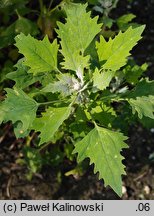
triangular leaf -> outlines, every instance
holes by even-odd
[[[120,196],[122,195],[122,184],[121,175],[125,173],[124,169],[124,165],[122,163],[123,158],[120,153],[122,149],[123,148],[127,148],[127,144],[122,141],[126,140],[126,137],[122,134],[118,132],[114,132],[110,130],[103,128],[99,127],[96,125],[94,129],[88,133],[89,134],[76,144],[73,153],[78,153],[78,162],[82,161],[83,160],[87,157],[91,158],[90,159],[90,164],[94,163],[95,164],[94,173],[99,172],[99,178],[103,178],[105,183],[105,185],[109,185],[114,189],[116,193]]]
[[[61,47],[62,45],[61,53],[62,53],[64,57],[64,61],[62,64],[65,69],[69,69],[75,71],[79,70],[79,69],[83,71],[83,67],[84,68],[88,66],[89,56],[84,56],[84,52],[86,48],[87,48],[94,38],[100,31],[101,29],[101,25],[97,23],[98,18],[96,17],[92,19],[91,17],[90,19],[90,12],[86,13],[86,10],[87,4],[83,5],[79,4],[71,4],[71,6],[66,8],[67,19],[65,24],[58,22],[58,27],[59,29],[57,31],[58,35],[61,40]]]
[[[22,125],[20,133],[26,133],[24,132],[28,129],[35,118],[36,117],[36,113],[38,106],[38,104],[31,98],[20,89],[15,88],[13,89],[14,90],[6,88],[8,89],[5,89],[7,93],[7,97],[3,103],[2,101],[1,107],[1,111],[3,115],[3,121],[12,121],[12,123],[15,123],[19,121],[22,122]]]
[[[38,118],[37,118],[34,120],[32,128],[36,131],[41,132],[39,136],[40,136],[40,145],[46,142],[50,142],[53,137],[55,133],[64,121],[65,120],[68,118],[71,112],[71,106],[67,106],[69,107],[64,107],[54,108],[50,107],[43,113],[42,117]]]
[[[131,49],[134,47],[141,38],[141,35],[145,27],[144,24],[143,26],[132,29],[132,27],[129,27],[127,31],[123,33],[121,32],[113,39],[110,38],[108,42],[103,38],[103,36],[100,37],[100,42],[97,42],[96,44],[99,60],[101,62],[103,70],[104,69],[109,69],[115,71],[119,69],[126,64],[127,58],[130,54]]]
[[[30,35],[26,36],[22,33],[21,34],[16,36],[15,41],[16,39],[16,44],[15,44],[19,50],[19,52],[25,56],[25,60],[24,64],[30,67],[29,73],[30,72],[34,74],[37,74],[41,72],[47,72],[58,69],[57,68],[57,57],[58,47],[56,39],[52,44],[50,43],[47,36],[41,41],[33,38]]]

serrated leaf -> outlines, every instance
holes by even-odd
[[[22,122],[22,125],[20,133],[26,133],[24,132],[28,129],[35,118],[36,117],[36,113],[38,106],[38,104],[20,89],[14,88],[15,89],[11,89],[7,88],[8,89],[5,89],[7,93],[7,98],[2,102],[1,107],[1,111],[3,114],[3,121],[12,121],[12,123]]]
[[[55,108],[49,107],[42,115],[42,117],[38,118],[37,118],[34,120],[32,128],[36,131],[40,132],[40,136],[39,134],[40,140],[40,145],[46,142],[50,142],[53,137],[55,133],[64,121],[65,120],[68,118],[71,112],[71,106],[67,106],[69,107],[63,107]]]
[[[103,36],[100,37],[100,42],[97,42],[96,44],[99,60],[103,69],[109,69],[115,71],[119,69],[126,64],[127,58],[130,54],[131,49],[134,47],[141,38],[141,35],[145,27],[144,25],[133,29],[130,26],[127,31],[123,33],[121,32],[113,39],[110,38],[108,42],[103,38]]]
[[[128,25],[128,23],[132,21],[132,20],[137,16],[131,13],[128,13],[130,14],[126,14],[121,16],[117,19],[117,24],[119,28],[120,29],[121,29],[127,25]]]
[[[57,40],[53,40],[55,41],[51,44],[49,41],[48,37],[46,36],[42,41],[40,40],[35,39],[29,35],[27,36],[21,33],[21,34],[16,36],[15,41],[16,39],[16,46],[19,50],[19,52],[25,56],[25,60],[24,63],[25,65],[30,67],[30,68],[29,72],[33,73],[35,75],[42,72],[48,72],[53,70],[57,70],[57,55],[58,49]]]
[[[136,111],[137,112],[140,119],[144,116],[154,119],[154,96],[144,97],[144,96],[142,97],[138,97],[135,99],[129,99],[128,101],[131,106],[132,106],[132,111],[134,115]]]
[[[115,74],[115,71],[107,70],[106,72],[105,70],[100,72],[98,69],[96,69],[93,75],[93,80],[94,84],[93,82],[94,86],[96,86],[98,89],[103,90],[107,88],[105,87],[108,87],[111,81]]]
[[[106,186],[109,185],[113,188],[116,193],[120,196],[122,195],[122,184],[121,175],[125,173],[124,169],[124,165],[122,164],[123,156],[122,157],[120,153],[122,149],[123,148],[127,148],[127,144],[123,141],[127,138],[122,134],[118,132],[114,132],[110,130],[103,128],[99,127],[96,125],[94,129],[88,133],[89,134],[76,144],[73,153],[78,153],[78,157],[77,159],[79,163],[87,157],[91,158],[90,159],[90,164],[94,163],[95,164],[94,173],[99,172],[99,179],[103,178]]]
[[[141,25],[135,22],[132,22],[133,19],[136,18],[136,15],[135,15],[131,13],[127,13],[129,14],[125,14],[119,17],[116,22],[117,22],[117,24],[120,30],[125,31],[131,26],[133,27],[131,28],[135,28],[141,26]]]
[[[79,70],[79,69],[83,71],[83,68],[87,67],[89,65],[88,60],[89,62],[89,56],[84,56],[84,52],[85,50],[92,41],[96,35],[100,32],[101,28],[100,29],[101,25],[97,23],[98,18],[96,17],[92,19],[91,17],[90,19],[90,12],[86,13],[86,8],[87,4],[83,5],[79,4],[71,4],[71,6],[66,8],[67,19],[65,24],[58,22],[58,27],[59,29],[57,31],[58,35],[61,40],[61,45],[62,47],[61,52],[64,57],[63,68],[68,69],[75,71]]]
[[[31,74],[32,73],[27,73],[27,72],[29,68],[27,66],[23,65],[23,61],[24,61],[22,58],[21,61],[20,59],[16,65],[15,65],[17,68],[17,70],[13,72],[8,73],[6,76],[6,78],[13,80],[16,82],[16,87],[23,89],[28,86],[34,83],[39,80],[39,78],[37,75],[36,77]]]
[[[132,90],[126,95],[126,99],[132,107],[133,115],[136,111],[138,114],[139,118],[141,118],[144,116],[148,117],[153,119],[154,117],[154,81],[150,81],[147,79],[142,79],[133,90]]]

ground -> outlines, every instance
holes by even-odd
[[[90,167],[82,177],[75,177],[71,176],[67,177],[63,175],[61,183],[57,179],[56,171],[51,167],[44,167],[41,173],[37,173],[32,179],[32,181],[27,180],[26,176],[27,170],[26,166],[21,166],[16,163],[16,160],[21,153],[21,148],[22,144],[21,140],[16,141],[14,137],[9,137],[9,134],[5,134],[1,136],[0,161],[0,186],[1,184],[0,193],[0,199],[99,199],[120,199],[109,187],[105,188],[102,180],[98,181],[98,176],[93,174],[93,167]],[[123,154],[126,158],[124,162],[127,168],[126,169],[127,175],[123,177],[123,195],[121,199],[154,199],[154,175],[153,162],[148,158],[154,151],[154,133],[146,130],[138,126],[131,129],[129,142],[130,148],[125,150]]]
[[[138,124],[129,130],[129,138],[128,143],[131,148],[124,150],[125,162],[127,175],[123,177],[123,194],[122,198],[119,198],[109,187],[105,188],[102,180],[98,181],[98,176],[93,174],[93,167],[90,167],[82,177],[76,177],[71,176],[67,177],[63,175],[62,181],[58,180],[54,168],[49,166],[43,168],[41,172],[34,175],[31,181],[27,180],[26,176],[27,170],[26,166],[21,166],[16,163],[16,160],[20,157],[23,140],[15,140],[12,130],[11,125],[2,125],[0,133],[0,199],[98,199],[154,199],[154,163],[151,158],[154,151],[154,130],[149,130],[145,129]],[[126,12],[131,12],[137,15],[136,21],[142,24],[146,23],[146,29],[144,33],[144,38],[134,50],[133,53],[137,62],[141,64],[146,61],[150,62],[150,66],[148,72],[150,79],[154,79],[154,71],[153,73],[154,65],[154,51],[153,39],[154,33],[154,2],[149,0],[144,1],[134,1],[127,9],[126,6],[125,1],[120,1],[117,9],[113,13],[114,16],[119,16]]]

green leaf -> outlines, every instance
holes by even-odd
[[[92,70],[96,68],[97,67],[99,67],[99,64],[97,52],[95,42],[95,38],[89,45],[86,49],[84,53],[86,55],[90,55],[90,67]]]
[[[34,83],[39,80],[39,78],[37,75],[36,77],[34,76],[30,73],[28,74],[27,72],[29,68],[27,66],[23,65],[23,59],[21,59],[21,61],[20,59],[16,65],[15,65],[17,68],[17,70],[13,72],[8,73],[6,76],[6,78],[13,80],[16,82],[16,87],[23,89],[28,86]]]
[[[29,34],[33,36],[37,35],[39,33],[37,25],[31,21],[23,17],[19,17],[16,21],[2,31],[0,35],[0,48],[2,48],[14,43],[14,39],[16,35],[22,32],[23,34],[27,35]]]
[[[34,120],[32,128],[36,131],[41,132],[39,136],[40,136],[40,145],[46,142],[50,142],[53,137],[55,133],[64,121],[65,120],[68,118],[71,112],[71,106],[67,106],[69,107],[64,107],[54,108],[50,107],[43,113],[42,117],[38,118],[37,118]]]
[[[16,35],[15,32],[15,23],[17,22],[15,22],[13,23],[2,31],[1,30],[0,39],[0,48],[6,47],[7,46],[11,44],[13,44],[15,35]]]
[[[100,104],[96,105],[94,108],[93,107],[91,111],[92,119],[94,119],[96,122],[96,119],[99,123],[101,125],[109,128],[110,127],[111,127],[113,122],[116,118],[116,114],[113,108],[109,106],[107,106],[104,104],[98,105]]]
[[[128,93],[126,97],[129,98],[133,98],[145,96],[154,95],[154,80],[150,81],[146,78],[144,79],[143,79],[137,84],[135,88]]]
[[[133,115],[136,111],[138,114],[139,118],[141,118],[144,116],[148,117],[153,119],[154,117],[153,113],[154,111],[154,81],[150,81],[147,79],[142,79],[133,90],[129,92],[126,96],[126,99],[132,107]]]
[[[14,9],[14,10],[18,8],[20,9],[21,8],[25,7],[25,4],[29,2],[26,0],[21,0],[23,1],[19,0],[1,0],[0,9],[1,9],[5,10],[9,8],[10,9]]]
[[[83,73],[83,69],[87,67],[89,65],[88,60],[89,62],[89,56],[84,56],[84,52],[86,48],[87,48],[94,38],[100,31],[101,29],[101,25],[97,23],[98,18],[96,17],[92,19],[91,17],[90,19],[90,12],[86,13],[86,10],[87,4],[83,5],[79,4],[71,4],[71,6],[66,8],[67,19],[65,24],[58,22],[58,30],[56,30],[60,39],[61,39],[61,48],[62,46],[61,52],[64,57],[63,68],[68,69],[75,71],[81,70],[81,73]]]
[[[8,88],[6,89],[5,89],[7,93],[7,97],[3,103],[2,101],[1,108],[1,112],[3,116],[3,121],[12,121],[12,123],[21,122],[22,122],[22,125],[20,133],[23,134],[29,128],[36,116],[36,112],[38,107],[38,104],[20,89],[18,89],[14,87],[14,89],[13,90]]]
[[[14,127],[14,132],[17,139],[19,138],[23,138],[28,136],[30,132],[30,130],[23,131],[22,126],[23,128],[23,123],[18,121],[13,125]]]
[[[4,120],[5,118],[5,111],[4,107],[2,103],[0,103],[0,123],[1,125]]]
[[[87,130],[88,132],[90,131],[88,127],[87,122],[81,121],[76,122],[76,118],[75,121],[69,125],[70,131],[73,136],[71,136],[75,139],[81,138],[82,136],[82,138],[85,137]]]
[[[19,17],[17,21],[15,23],[15,31],[16,35],[21,33],[21,32],[26,35],[28,35],[29,34],[34,36],[38,34],[39,32],[37,25],[33,22],[28,19],[23,17]]]
[[[144,24],[143,26],[136,28],[132,29],[132,27],[130,27],[127,31],[123,33],[121,32],[113,39],[110,38],[108,42],[103,38],[103,36],[100,37],[100,42],[97,42],[96,44],[99,60],[103,69],[109,69],[115,71],[119,69],[126,64],[127,58],[130,54],[130,50],[134,47],[141,38],[141,35],[145,27]]]
[[[42,167],[43,161],[41,154],[37,149],[27,146],[26,145],[23,149],[24,157],[26,163],[28,167],[30,172],[35,173],[40,171]]]
[[[154,128],[154,120],[150,118],[144,116],[143,118],[139,120],[143,126],[144,127],[148,129],[148,130]]]
[[[134,115],[136,111],[137,112],[140,119],[144,116],[154,119],[154,96],[150,96],[146,97],[142,96],[144,97],[138,97],[135,99],[129,99],[128,101],[131,106],[132,106],[132,111]]]
[[[124,71],[126,81],[131,84],[134,85],[138,83],[139,79],[143,73],[147,70],[148,64],[146,63],[142,64],[141,66],[135,65],[134,66],[128,65],[123,69],[123,73]]]
[[[70,124],[69,125],[69,132],[74,136],[71,136],[75,139],[78,139],[79,137],[81,138],[85,137],[85,136],[91,129],[87,123],[88,121],[88,119],[85,112],[84,108],[82,106],[78,106],[76,109],[76,111],[74,117],[74,121]]]
[[[97,68],[96,69],[93,75],[94,87],[95,85],[98,89],[103,90],[107,88],[105,87],[108,87],[111,81],[115,74],[115,71],[107,70],[106,72],[105,70],[100,72],[99,71]]]
[[[120,29],[121,29],[127,25],[128,25],[128,23],[132,21],[132,20],[137,16],[131,13],[128,13],[130,14],[126,14],[121,16],[117,19],[117,24],[119,28]]]
[[[114,20],[108,17],[104,16],[102,19],[102,23],[107,27],[111,29],[112,26],[114,22]],[[106,32],[106,29],[105,30]]]
[[[13,62],[9,60],[5,61],[5,62],[2,69],[1,68],[0,75],[0,83],[2,83],[6,78],[7,74],[11,72],[13,69]]]
[[[126,140],[126,137],[122,134],[118,132],[114,132],[110,130],[103,128],[99,127],[96,125],[94,129],[88,133],[89,134],[76,144],[73,153],[78,153],[78,162],[80,162],[86,158],[87,157],[91,158],[90,159],[90,164],[94,163],[95,164],[94,173],[99,172],[99,179],[103,178],[106,186],[109,185],[113,188],[116,193],[120,196],[122,195],[122,184],[121,175],[125,173],[124,169],[124,165],[122,163],[123,158],[120,153],[122,149],[123,148],[127,148],[127,144],[122,141]]]
[[[19,52],[25,56],[25,60],[24,63],[25,65],[30,67],[30,68],[29,72],[33,73],[35,75],[42,72],[48,72],[53,70],[57,70],[57,57],[58,47],[56,39],[52,44],[50,43],[48,37],[46,36],[42,41],[35,39],[29,35],[27,36],[21,33],[21,34],[16,36],[15,41],[16,39],[16,46],[19,50]]]
[[[56,81],[52,83],[49,83],[46,87],[41,90],[43,92],[53,92],[51,93],[60,92],[63,96],[67,96],[70,95],[75,91],[79,90],[81,87],[81,86],[77,79],[74,78],[74,77],[67,73],[63,73],[65,74],[58,74],[57,77],[59,80],[60,81]]]

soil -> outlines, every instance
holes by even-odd
[[[9,132],[1,136],[0,161],[0,199],[45,199],[98,199],[96,200],[103,199],[120,199],[109,187],[105,188],[102,180],[98,181],[98,176],[93,174],[93,167],[90,167],[84,175],[80,177],[78,175],[76,178],[72,176],[67,177],[62,174],[61,182],[58,181],[56,171],[53,167],[45,166],[41,172],[34,175],[31,181],[28,181],[26,177],[27,169],[25,166],[18,165],[16,161],[20,156],[21,152],[22,142],[21,140],[17,140],[11,135],[13,134],[10,128],[4,127],[3,131],[9,131]],[[123,154],[126,158],[124,162],[127,168],[126,169],[127,175],[123,177],[123,195],[121,199],[154,199],[154,162],[148,158],[154,151],[154,133],[146,130],[139,126],[138,126],[131,129],[129,142],[130,148],[124,151]]]
[[[69,176],[67,177],[62,174],[61,181],[57,177],[57,172],[53,167],[45,166],[40,173],[36,173],[30,182],[26,177],[27,167],[16,164],[16,161],[20,156],[23,143],[22,139],[16,140],[13,134],[10,124],[1,126],[0,137],[0,199],[41,199],[46,200],[51,199],[98,199],[96,200],[105,199],[109,200],[111,199],[154,199],[154,155],[152,161],[152,154],[154,154],[154,130],[143,129],[140,125],[136,125],[129,130],[129,138],[128,143],[131,148],[124,150],[123,154],[126,158],[124,162],[126,169],[127,175],[123,177],[123,194],[122,198],[119,198],[109,187],[105,188],[102,180],[98,181],[98,176],[93,174],[93,167],[91,166],[83,176],[75,176],[77,177]],[[127,1],[119,1],[119,5],[113,12],[113,16],[119,16],[127,12],[131,12],[137,15],[136,22],[141,23],[146,23],[146,30],[144,34],[144,38],[138,45],[133,52],[138,63],[142,64],[146,61],[150,62],[150,66],[148,72],[149,77],[153,80],[154,76],[153,70],[154,66],[153,62],[154,58],[154,47],[153,43],[154,33],[154,1],[146,0],[144,1],[132,1],[131,5],[126,4]]]

